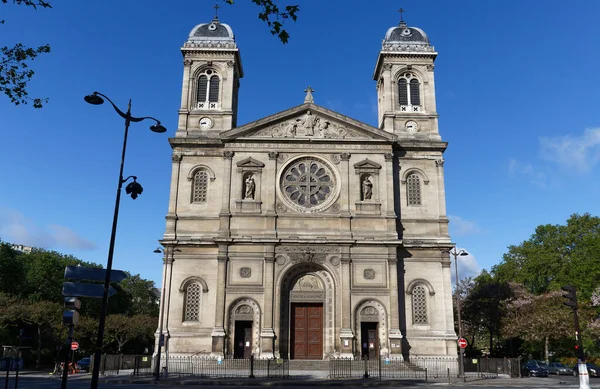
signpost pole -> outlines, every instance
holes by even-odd
[[[67,387],[67,381],[69,370],[69,363],[70,361],[69,354],[68,350],[64,350],[67,351],[64,353],[65,357],[64,368],[63,366],[61,389],[66,389]],[[74,326],[73,324],[69,325],[69,331],[67,341],[65,345],[65,346],[69,345],[69,348],[72,342]]]

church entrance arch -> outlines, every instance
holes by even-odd
[[[376,359],[390,351],[387,345],[387,315],[384,307],[378,300],[367,300],[359,304],[356,310],[356,323],[358,348],[361,358],[366,359]]]
[[[236,358],[248,358],[259,353],[258,344],[259,346],[260,310],[258,305],[253,299],[246,298],[235,301],[230,307],[229,314],[229,328],[228,333],[230,334],[229,345],[229,354]]]
[[[280,283],[279,344],[280,355],[292,359],[299,359],[322,360],[327,350],[333,351],[333,347],[334,283],[330,273],[318,264],[309,263],[294,266],[287,270]]]

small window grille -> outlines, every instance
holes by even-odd
[[[193,186],[192,203],[202,203],[207,201],[208,176],[207,172],[203,171],[199,171],[195,173],[193,181]]]
[[[198,80],[197,99],[198,102],[205,102],[206,100],[206,96],[208,84],[208,79],[206,75],[201,75]]]
[[[412,295],[413,321],[414,324],[428,324],[427,309],[427,304],[426,297],[427,295],[425,287],[422,285],[418,285],[413,288]]]
[[[209,103],[210,102],[218,102],[219,92],[219,81],[220,83],[219,77],[215,75],[210,78]]]
[[[410,80],[410,97],[411,105],[420,105],[420,96],[419,83],[418,79],[414,78]]]
[[[420,182],[419,178],[417,174],[410,174],[407,178],[408,205],[414,205],[418,206],[421,205],[421,195]]]
[[[408,98],[407,83],[406,79],[402,78],[398,81],[399,93],[399,104],[402,105],[408,105]]]
[[[201,289],[202,291],[201,284],[195,282],[188,285],[186,289],[185,302],[185,312],[184,321],[199,321],[200,317]]]

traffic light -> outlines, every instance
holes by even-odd
[[[76,326],[78,324],[79,316],[79,310],[81,306],[81,301],[76,297],[65,297],[64,302],[65,311],[63,313],[63,324],[68,325]]]
[[[576,288],[573,286],[568,285],[570,286],[563,286],[561,289],[564,291],[569,293],[563,294],[563,297],[567,299],[568,300],[563,303],[566,305],[572,308],[573,309],[577,309],[578,305],[577,301]]]

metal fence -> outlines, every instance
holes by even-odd
[[[464,368],[466,373],[477,373],[478,376],[482,376],[504,374],[508,375],[511,377],[520,377],[520,368],[521,362],[520,358],[477,358],[473,359],[469,358],[465,358],[464,363]]]
[[[366,359],[362,360],[356,359],[342,359],[331,359],[329,362],[329,377],[333,379],[348,378],[372,378],[376,379],[391,378],[396,378],[417,379],[427,381],[427,369],[416,366],[398,359]]]
[[[210,378],[243,378],[247,377],[254,378],[282,378],[284,379],[289,377],[289,361],[281,359],[257,359],[253,357],[245,359],[220,358],[208,356],[170,356],[164,359],[160,373],[162,377],[187,377]],[[138,376],[146,376],[155,374],[155,366],[153,363],[147,364],[142,363],[139,357],[133,365],[133,375]]]

